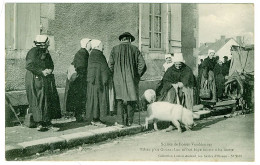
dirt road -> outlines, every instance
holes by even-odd
[[[132,136],[121,137],[113,140],[106,141],[100,144],[86,145],[60,153],[54,154],[49,154],[42,156],[27,159],[27,160],[46,161],[50,160],[61,161],[80,161],[101,160],[99,161],[107,160],[116,161],[120,160],[124,161],[127,160],[132,161],[136,160],[169,161],[254,161],[254,114],[249,114],[244,116],[242,115],[231,118],[219,117],[213,117],[199,121],[197,126],[191,131],[186,131],[182,133],[178,133],[176,129],[170,132],[166,132],[163,130],[156,132],[152,131]]]

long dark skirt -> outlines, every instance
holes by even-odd
[[[225,87],[224,85],[225,83],[225,79],[223,75],[221,74],[217,74],[215,77],[216,86],[216,90],[217,98],[221,98],[220,99],[224,96],[223,95]]]
[[[54,75],[52,74],[45,77],[39,77],[35,75],[30,71],[27,71],[26,74],[25,80],[27,97],[29,104],[29,111],[33,114],[33,118],[35,122],[50,122],[52,118],[53,119],[61,118],[61,114],[60,103],[58,93],[56,88]]]
[[[98,88],[98,86],[91,83],[87,83],[87,94],[86,113],[86,117],[88,121],[92,121],[94,119],[101,119],[109,114],[109,90],[108,86],[104,86],[103,89]]]
[[[64,112],[75,112],[75,116],[80,115],[84,112],[85,112],[86,98],[86,90],[87,86],[86,79],[84,76],[79,76],[81,77],[78,77],[73,81],[66,80],[66,84],[64,96]]]

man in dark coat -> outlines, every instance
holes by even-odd
[[[215,65],[214,70],[215,79],[216,85],[216,93],[218,101],[221,101],[222,100],[225,86],[225,79],[223,75],[223,66],[222,61],[219,60],[217,64]]]
[[[230,59],[229,61],[227,56],[222,57],[224,58],[224,62],[222,66],[223,66],[223,72],[224,78],[226,75],[227,77],[229,73],[230,63]]]
[[[87,93],[86,116],[88,121],[91,121],[91,124],[96,125],[103,125],[102,117],[104,117],[109,114],[109,95],[108,86],[111,79],[111,72],[109,68],[105,57],[103,54],[103,45],[101,41],[97,40],[92,40],[91,43],[92,50],[90,54],[88,62],[87,83]]]
[[[85,38],[81,40],[81,48],[75,55],[72,64],[74,66],[76,73],[70,77],[67,78],[66,83],[64,98],[64,111],[67,112],[74,112],[75,114],[76,121],[83,121],[83,117],[82,116],[85,111],[87,86],[87,82],[86,81],[89,53],[88,53],[91,49],[90,43],[91,39]]]
[[[56,119],[61,117],[61,112],[59,99],[57,90],[56,88],[54,75],[52,74],[54,67],[52,59],[47,49],[49,45],[49,40],[47,36],[41,35],[37,35],[35,42],[36,47],[32,48],[28,53],[26,57],[26,65],[27,73],[26,71],[25,81],[27,97],[29,104],[29,112],[31,112],[34,120],[37,124],[37,130],[41,131],[47,128],[53,128],[51,125],[51,119]]]
[[[113,81],[115,89],[116,100],[117,104],[117,114],[118,120],[115,124],[119,126],[126,125],[130,126],[133,122],[134,112],[134,107],[139,99],[139,87],[138,87],[140,79],[146,70],[146,65],[143,57],[137,47],[130,44],[136,39],[130,33],[126,32],[119,36],[120,44],[113,47],[110,55],[109,62],[109,66],[113,74]],[[126,111],[126,116],[124,115],[124,111]]]

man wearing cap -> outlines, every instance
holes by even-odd
[[[216,100],[216,88],[214,72],[213,73],[214,69],[216,63],[215,62],[214,55],[215,57],[215,51],[213,50],[208,50],[208,57],[204,59],[203,63],[202,64],[202,70],[201,81],[200,88],[205,88],[205,85],[208,86],[212,94],[211,98],[207,99],[208,100],[202,99],[200,100],[203,101],[202,104],[206,103],[207,104],[206,102],[215,104],[214,103],[218,100]]]
[[[224,63],[222,64],[223,68],[223,72],[224,78],[226,75],[227,77],[229,73],[230,63],[230,59],[229,61],[227,56],[222,57],[224,58]]]
[[[80,41],[81,47],[79,51],[75,54],[72,64],[74,66],[76,73],[70,77],[68,77],[66,81],[66,85],[64,97],[64,111],[67,112],[74,112],[75,114],[76,121],[80,122],[84,120],[82,116],[85,111],[87,83],[86,80],[88,63],[89,53],[91,49],[90,43],[91,39],[87,38],[85,38]]]
[[[119,40],[122,42],[118,45],[113,47],[110,55],[109,62],[109,66],[113,74],[113,80],[116,98],[117,106],[117,116],[118,118],[115,124],[121,126],[125,125],[129,126],[133,123],[134,111],[134,107],[138,101],[139,95],[139,87],[138,87],[141,76],[145,73],[146,69],[146,65],[143,57],[137,47],[130,44],[136,39],[128,31],[119,36]],[[125,113],[123,113],[126,112],[126,116]]]
[[[37,123],[37,130],[41,131],[48,128],[53,128],[51,125],[51,119],[56,119],[61,117],[61,112],[59,99],[57,90],[56,88],[54,75],[52,73],[54,69],[54,65],[51,57],[47,48],[48,48],[49,44],[49,40],[47,36],[43,35],[37,35],[34,42],[36,46],[30,50],[27,54],[26,59],[26,65],[27,73],[26,71],[25,81],[27,97],[29,104],[29,112],[32,113],[34,121]]]

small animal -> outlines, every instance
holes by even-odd
[[[181,125],[182,124],[185,126],[186,130],[190,130],[194,125],[193,117],[194,118],[199,118],[199,115],[194,113],[181,105],[169,103],[170,102],[155,102],[149,105],[147,111],[148,115],[145,120],[146,124],[145,122],[146,129],[148,129],[148,122],[151,120],[153,120],[154,124],[154,129],[157,130],[158,130],[157,126],[157,122],[158,120],[163,121],[171,121],[178,130],[178,132],[182,132]]]

